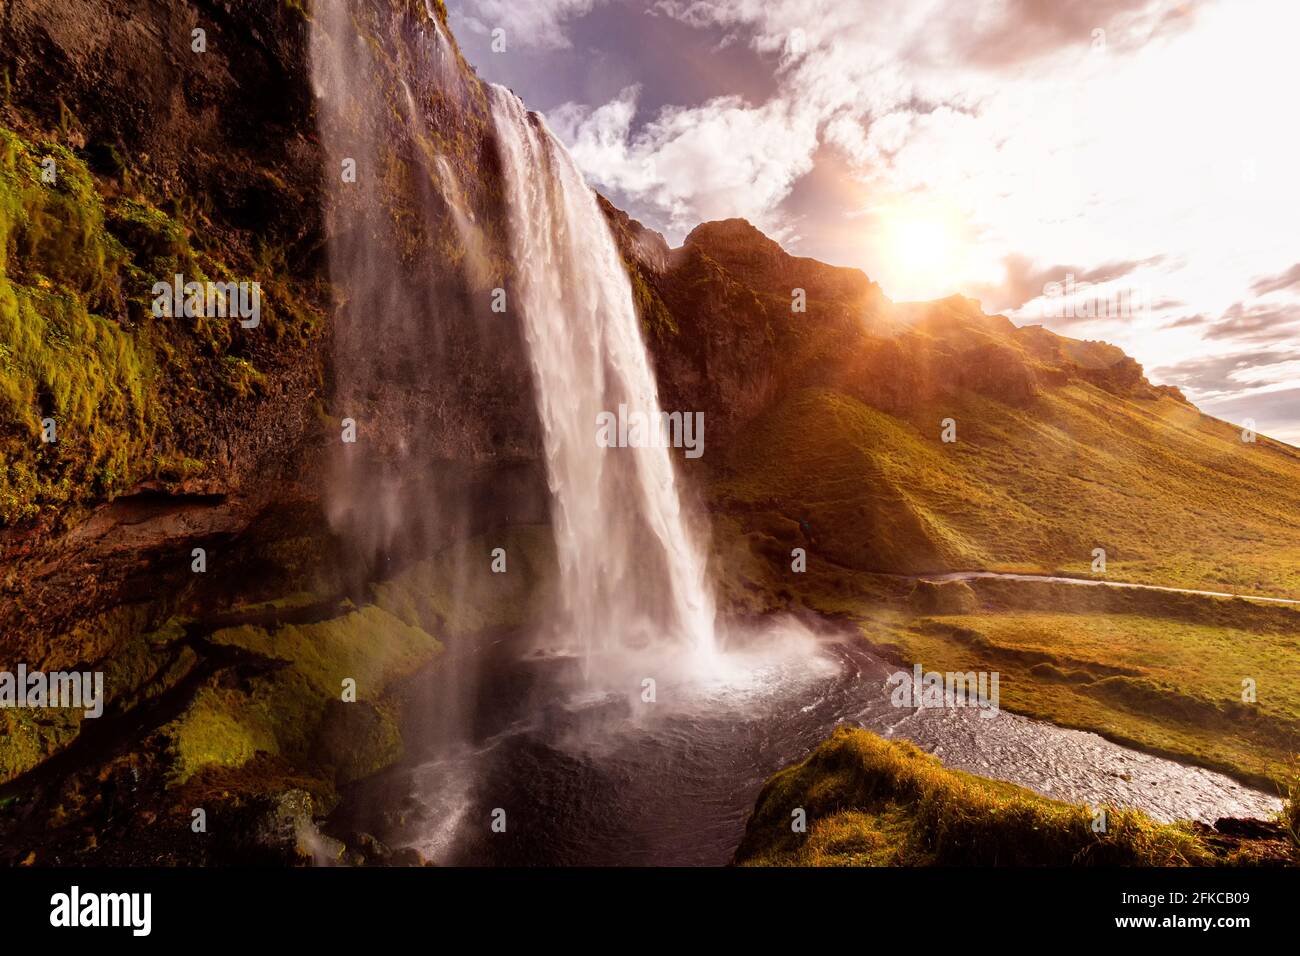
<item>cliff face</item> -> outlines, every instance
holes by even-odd
[[[117,162],[164,199],[187,200],[210,211],[211,230],[237,239],[254,230],[267,245],[286,246],[295,253],[289,262],[310,274],[320,243],[320,208],[316,199],[320,163],[308,76],[306,20],[300,5],[266,0],[231,3],[140,0],[109,4],[88,0],[10,0],[0,14],[0,65],[8,74],[9,107],[25,111],[47,130],[65,132],[70,146],[104,157],[116,150]],[[192,34],[203,29],[203,44]]]
[[[545,563],[545,548],[516,527],[548,517],[530,377],[517,321],[489,310],[493,288],[511,286],[491,125],[480,83],[446,36],[442,4],[385,0],[341,7],[381,61],[370,81],[383,128],[368,168],[383,204],[360,217],[356,199],[325,187],[344,161],[320,135],[308,5],[270,0],[100,3],[21,0],[0,5],[0,671],[77,668],[106,674],[106,718],[84,723],[77,712],[0,711],[0,823],[7,861],[19,862],[50,819],[45,860],[82,858],[82,827],[95,826],[106,844],[88,858],[115,860],[136,839],[141,860],[298,859],[297,825],[332,805],[336,786],[397,759],[399,684],[436,659],[444,631],[516,622]],[[474,575],[453,577],[427,556],[490,528],[512,545],[519,593],[464,624],[457,601],[473,602]],[[155,314],[153,284],[179,275],[197,282],[259,283],[261,320],[247,328],[234,318]],[[344,417],[357,422],[359,458],[373,467],[343,497],[410,515],[377,546],[336,505],[342,431]],[[268,828],[275,846],[194,845],[175,809],[195,791],[245,835]],[[357,294],[326,250],[369,245],[395,294],[347,313]],[[343,676],[360,682],[358,709],[327,707]],[[113,819],[113,791],[124,786],[136,794],[136,815]],[[286,790],[309,795],[293,809],[278,805]],[[382,237],[368,230],[377,220],[393,224]],[[405,112],[418,100],[421,125]]]
[[[504,225],[490,124],[479,83],[454,49],[443,73],[421,70],[433,6],[400,0],[355,6],[355,27],[383,51],[388,70],[372,78],[388,125],[368,176],[382,178],[382,217],[399,225],[384,246],[323,183],[340,165],[319,137],[306,7],[276,0],[211,3],[16,0],[0,9],[0,70],[5,78],[0,154],[0,319],[5,347],[0,364],[0,547],[2,660],[84,660],[80,637],[61,649],[62,636],[125,602],[147,607],[152,624],[187,606],[229,601],[229,585],[256,575],[270,595],[301,586],[327,586],[342,549],[363,544],[331,538],[321,509],[336,461],[342,417],[359,421],[369,460],[389,464],[411,496],[432,493],[410,462],[440,462],[460,472],[437,488],[440,494],[492,500],[505,484],[528,502],[516,512],[545,518],[530,381],[516,322],[487,311],[492,288],[511,283],[499,246]],[[377,245],[375,255],[392,262],[401,296],[367,306],[358,328],[338,322],[325,241],[329,232]],[[153,316],[153,284],[179,274],[190,280],[259,282],[262,293],[260,324]],[[423,220],[410,211],[425,205],[432,174],[456,180],[458,194]],[[398,108],[414,88],[425,105],[428,125],[417,129]],[[455,214],[480,224],[472,262]],[[195,546],[214,553],[207,577],[190,570]],[[280,551],[286,533],[299,542],[287,567]],[[57,442],[41,440],[45,419],[55,421]],[[420,528],[420,538],[449,533],[447,527]],[[54,159],[54,182],[42,180],[45,160]],[[441,321],[436,341],[427,332],[431,314]],[[349,388],[357,401],[336,401]]]
[[[885,300],[877,286],[859,272],[792,257],[742,219],[699,225],[670,256],[668,268],[656,279],[659,293],[674,321],[676,335],[657,337],[654,345],[663,391],[670,407],[705,411],[715,439],[721,442],[800,379],[831,376],[841,357],[835,354],[836,343],[852,339],[883,321]]]
[[[123,602],[173,601],[196,581],[189,567],[192,546],[224,547],[273,505],[286,514],[313,501],[298,481],[317,460],[320,407],[325,393],[329,297],[321,268],[320,154],[313,131],[302,13],[275,1],[232,4],[16,0],[0,9],[0,71],[5,77],[0,178],[4,212],[0,217],[0,313],[6,345],[0,439],[6,466],[0,474],[0,633],[5,636],[4,660],[87,660],[85,647],[59,646],[59,634]],[[177,274],[196,281],[259,281],[262,291],[260,325],[246,330],[234,319],[155,318],[152,286]],[[42,441],[43,419],[55,422],[57,442]],[[194,30],[202,28],[206,52],[197,52]]]

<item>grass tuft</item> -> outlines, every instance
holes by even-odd
[[[1092,811],[1044,798],[1025,789],[945,768],[938,759],[903,741],[888,741],[863,730],[841,727],[803,762],[778,773],[764,787],[735,860],[745,865],[839,866],[850,865],[1111,865],[1144,866],[1203,865],[1215,862],[1214,854],[1187,824],[1161,824],[1134,810],[1108,809],[1105,832],[1094,832]],[[807,815],[807,833],[794,833],[792,811],[801,807]]]

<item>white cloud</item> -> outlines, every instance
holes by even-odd
[[[720,97],[693,108],[667,107],[635,134],[631,131],[639,90],[629,86],[615,99],[593,110],[570,102],[551,112],[549,120],[587,176],[597,185],[662,211],[668,231],[677,236],[704,220],[741,215],[778,237],[788,230],[776,210],[796,180],[812,168],[812,152],[816,145],[816,117],[779,98],[754,108],[737,97]]]
[[[780,237],[793,231],[793,213],[782,204],[825,146],[841,152],[851,171],[857,206],[802,213],[803,252],[815,252],[818,229],[833,239],[836,260],[860,265],[896,297],[933,297],[997,283],[1008,255],[1029,255],[1041,264],[1072,262],[1084,267],[1117,260],[1150,261],[1124,280],[1153,301],[1181,300],[1189,312],[1220,316],[1250,296],[1261,275],[1281,274],[1296,264],[1295,225],[1300,209],[1300,182],[1290,158],[1300,153],[1300,131],[1290,119],[1290,98],[1300,86],[1300,60],[1291,48],[1300,29],[1300,7],[1289,0],[1239,0],[1177,4],[1163,0],[1114,0],[1047,6],[1023,0],[882,0],[869,6],[833,0],[660,0],[656,13],[738,34],[772,59],[779,91],[762,104],[724,97],[639,118],[634,93],[594,110],[567,105],[558,126],[589,177],[635,201],[671,239],[706,219],[740,215]],[[1133,319],[1062,327],[1067,334],[1105,335],[1148,366],[1173,364],[1205,353],[1204,326],[1170,327],[1170,311],[1157,309]],[[898,260],[890,221],[913,214],[949,223],[965,249],[946,251],[942,267],[925,271]],[[1020,320],[1038,321],[1037,306],[1030,302]],[[1093,42],[1097,28],[1105,28],[1105,49]],[[1287,367],[1279,385],[1298,381]]]
[[[504,30],[508,49],[513,46],[547,49],[568,48],[571,44],[563,29],[564,22],[589,13],[600,0],[495,0],[463,0],[452,13],[464,26],[477,33],[488,34],[498,28]]]

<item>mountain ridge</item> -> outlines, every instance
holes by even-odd
[[[601,196],[601,202],[617,239],[634,268],[660,275],[681,265],[694,249],[703,252],[742,281],[753,280],[773,268],[781,268],[793,291],[808,279],[825,294],[838,278],[841,298],[875,297],[894,309],[900,332],[907,325],[932,319],[938,305],[974,318],[987,319],[991,329],[1012,334],[1037,358],[1099,372],[1120,367],[1115,375],[1098,377],[1102,382],[1133,387],[1141,383],[1186,403],[1185,395],[1177,387],[1150,383],[1140,365],[1118,347],[1104,341],[1079,339],[1062,335],[1038,323],[1017,325],[1001,313],[984,313],[981,301],[957,292],[938,299],[894,302],[863,269],[832,265],[810,257],[796,256],[741,216],[701,222],[688,233],[678,247],[670,246],[661,234],[639,222]]]
[[[705,488],[714,513],[732,516],[764,563],[786,563],[793,544],[845,568],[899,573],[982,568],[1089,573],[1095,548],[1107,551],[1108,574],[1128,580],[1245,590],[1258,584],[1273,597],[1300,594],[1300,577],[1286,568],[1286,555],[1300,555],[1299,450],[1205,415],[1175,387],[1151,384],[1139,363],[1112,344],[1069,338],[1038,325],[1020,326],[960,294],[928,302],[895,303],[863,272],[791,255],[743,219],[701,223],[675,249],[630,216],[610,214],[610,222],[633,277],[666,408],[705,412],[711,446],[704,466],[682,462]],[[1257,541],[1242,541],[1241,526],[1257,531]],[[806,312],[794,308],[799,288],[806,296]],[[954,442],[942,440],[951,420]]]

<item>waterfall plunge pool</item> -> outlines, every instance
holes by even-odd
[[[1136,807],[1161,820],[1191,818],[1211,823],[1221,816],[1270,816],[1281,801],[1220,774],[1131,750],[1088,732],[1069,730],[1001,711],[992,719],[981,709],[893,707],[888,678],[899,669],[879,659],[855,636],[816,636],[793,622],[735,641],[696,677],[657,651],[613,669],[595,668],[599,682],[582,676],[594,672],[578,655],[530,647],[522,640],[502,640],[482,649],[450,652],[475,658],[474,666],[448,666],[430,681],[428,700],[416,707],[430,734],[414,744],[404,765],[352,788],[331,827],[372,833],[391,846],[411,846],[440,865],[723,865],[729,862],[763,783],[775,772],[802,759],[841,722],[913,742],[955,768],[1018,784],[1059,800],[1082,803]],[[458,693],[465,699],[454,734],[446,725],[447,698]],[[646,676],[654,680],[654,701],[644,701]],[[463,684],[470,672],[477,673],[476,690]]]

